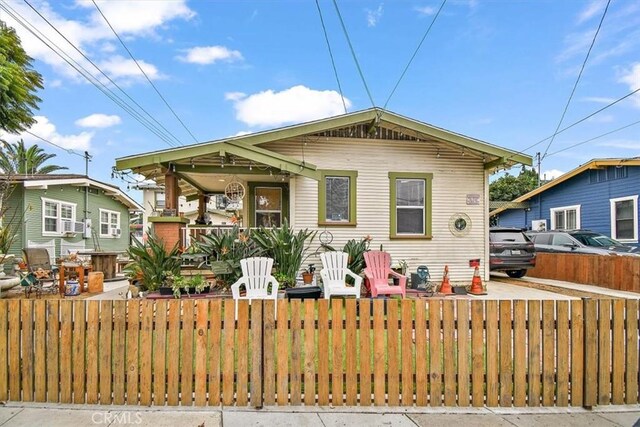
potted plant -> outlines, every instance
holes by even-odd
[[[171,250],[166,250],[162,241],[154,235],[150,234],[145,244],[134,239],[133,243],[126,252],[132,261],[125,266],[125,270],[130,278],[137,280],[141,291],[155,291],[164,285],[170,287],[171,283],[166,283],[173,276],[179,275],[181,262],[177,243]]]
[[[208,293],[210,289],[208,284],[202,275],[196,275],[187,277],[178,275],[173,277],[171,289],[175,298],[180,298],[184,294],[188,295],[195,294]]]
[[[308,269],[303,272],[302,275],[304,285],[308,285],[312,284],[314,276],[315,269],[314,264],[309,264]]]

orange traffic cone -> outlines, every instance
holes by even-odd
[[[452,289],[452,287],[449,280],[449,270],[447,265],[445,265],[443,278],[439,291],[440,294],[447,295],[453,295],[454,293]]]
[[[472,280],[471,287],[468,293],[472,295],[485,295],[487,294],[484,290],[482,282],[479,271],[479,266],[475,266],[474,274]]]

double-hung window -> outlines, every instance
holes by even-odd
[[[62,221],[75,221],[76,213],[76,205],[71,203],[61,201],[52,199],[48,199],[42,198],[42,210],[43,216],[42,227],[43,235],[61,235],[63,232]]]
[[[580,229],[580,205],[575,205],[573,206],[559,207],[550,209],[551,219],[551,229],[556,230],[565,229],[563,230]]]
[[[120,214],[119,212],[102,209],[100,209],[100,237],[117,237],[121,234],[120,225]]]
[[[620,241],[630,243],[634,243],[638,242],[638,195],[632,196],[610,199],[611,211],[611,237]]]
[[[356,217],[356,205],[357,197],[356,193],[357,171],[348,171],[324,170],[319,183],[318,200],[318,221],[319,225],[340,225],[355,226],[357,222]]]
[[[431,238],[431,208],[432,174],[416,173],[400,173],[390,172],[389,176],[390,180],[390,238]]]

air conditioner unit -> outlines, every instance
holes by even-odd
[[[119,228],[111,228],[110,231],[110,233],[112,236],[119,237],[121,236],[121,229]]]
[[[79,222],[67,220],[63,220],[61,221],[62,227],[62,232],[65,233],[83,233],[84,231],[84,224],[83,222]]]

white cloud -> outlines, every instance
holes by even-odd
[[[246,135],[253,133],[249,131],[239,131],[235,134],[231,136],[236,137],[238,137]]]
[[[584,22],[590,19],[601,12],[602,12],[606,4],[606,2],[602,0],[593,0],[580,12],[577,20],[579,24]]]
[[[114,80],[118,79],[127,82],[131,82],[132,80],[144,78],[143,74],[133,60],[116,55],[104,61],[100,62],[99,67]],[[156,66],[139,59],[136,60],[142,69],[151,80],[156,80],[163,77],[160,73]]]
[[[415,7],[414,10],[418,12],[418,13],[422,15],[431,16],[435,14],[436,12],[436,8],[427,6],[423,6],[425,7]]]
[[[566,172],[561,171],[557,169],[552,169],[543,172],[541,177],[543,178],[541,179],[548,180],[555,179],[564,174]]]
[[[600,97],[585,97],[581,99],[583,100],[581,101],[598,103],[605,104],[609,104],[615,101],[615,99],[614,98]]]
[[[184,62],[199,64],[203,65],[206,64],[212,64],[219,61],[233,62],[243,60],[242,54],[236,50],[231,50],[223,46],[202,46],[191,48],[185,51],[185,55],[176,57],[180,60]]]
[[[632,64],[631,68],[623,70],[619,79],[620,82],[627,84],[630,90],[634,91],[640,88],[640,62]],[[640,107],[640,97],[637,93],[633,98],[634,101],[637,106]]]
[[[250,126],[275,126],[287,123],[297,123],[344,114],[344,107],[339,93],[331,90],[321,91],[311,89],[304,86],[299,85],[279,92],[268,90],[247,96],[237,93],[226,94],[226,99],[233,101],[237,119]],[[347,108],[351,107],[351,102],[345,98]]]
[[[225,94],[225,100],[236,101],[237,101],[247,96],[246,95],[246,94],[242,92],[229,92]]]
[[[96,113],[74,121],[77,126],[89,128],[105,128],[113,126],[121,123],[121,118],[116,115],[109,115],[98,113]]]
[[[65,135],[61,134],[56,130],[56,126],[45,116],[34,116],[36,123],[28,130],[34,134],[53,143],[66,149],[72,149],[85,151],[89,151],[91,147],[91,143],[94,133],[84,131],[78,134],[73,134]],[[16,135],[2,135],[2,137],[10,142],[15,142],[22,138],[27,145],[37,144],[42,147],[46,147],[45,150],[50,151],[54,148],[45,142],[37,138],[26,132]]]
[[[602,147],[616,148],[636,151],[640,150],[640,140],[635,140],[620,139],[599,143],[595,145]]]
[[[381,3],[378,7],[378,8],[374,10],[366,9],[367,21],[367,25],[370,27],[375,27],[378,23],[382,16],[383,12],[383,4]]]
[[[592,117],[590,117],[587,121],[595,123],[610,123],[614,121],[614,116],[609,114],[599,114],[601,115],[596,115]]]

